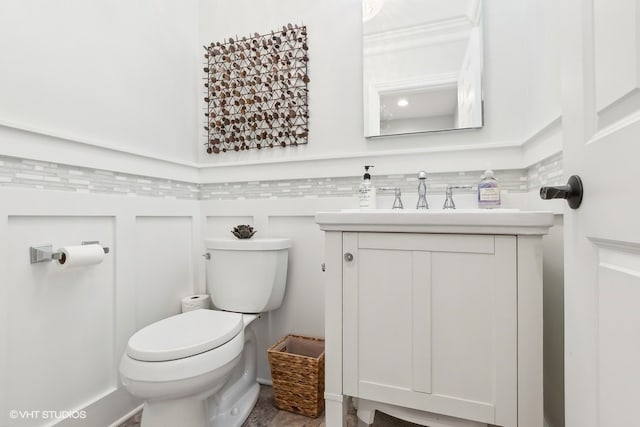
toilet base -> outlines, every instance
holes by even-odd
[[[208,427],[240,427],[249,415],[256,403],[259,395],[260,387],[257,381],[257,346],[255,332],[250,324],[257,317],[251,316],[246,316],[247,325],[244,332],[245,343],[240,362],[235,367],[230,379],[219,392],[211,396],[208,401],[209,419]]]
[[[207,410],[205,400],[190,398],[153,401],[146,401],[144,405],[141,422],[141,427],[152,426],[206,426]]]
[[[255,383],[252,387],[247,390],[244,395],[239,398],[231,408],[210,418],[208,426],[240,427],[248,417],[253,408],[258,400],[260,388],[258,383]]]

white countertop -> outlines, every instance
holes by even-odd
[[[321,229],[327,231],[392,232],[458,233],[463,234],[497,234],[520,235],[538,235],[547,234],[549,229],[553,224],[553,213],[549,211],[522,211],[515,209],[462,209],[444,210],[438,209],[424,210],[406,209],[402,210],[382,209],[365,210],[355,209],[317,213],[315,218]]]

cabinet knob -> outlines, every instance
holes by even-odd
[[[353,254],[349,253],[345,253],[344,256],[344,260],[348,262],[354,261],[353,260]]]

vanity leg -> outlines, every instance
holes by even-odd
[[[373,423],[376,409],[366,401],[359,401],[358,404],[357,416],[358,418],[358,427],[364,427],[371,426]]]
[[[366,411],[364,410],[358,410],[357,413],[358,423],[358,427],[368,427],[372,425],[374,420],[375,414],[375,410]]]
[[[359,399],[355,397],[354,396],[351,400],[351,404],[356,411],[358,408]]]
[[[346,427],[347,412],[349,400],[347,396],[325,393],[325,419],[326,427]]]

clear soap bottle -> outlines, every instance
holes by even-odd
[[[497,179],[496,179],[492,170],[486,170],[482,176],[481,180],[478,185],[478,208],[498,208],[501,206],[500,187]]]

